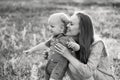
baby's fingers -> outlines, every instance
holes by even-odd
[[[23,53],[26,53],[28,51],[23,51]]]
[[[70,49],[70,42],[67,42],[67,45]]]
[[[70,48],[72,47],[72,43],[70,41],[68,44],[69,49]]]

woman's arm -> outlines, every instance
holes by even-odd
[[[94,71],[97,67],[100,60],[101,55],[104,47],[104,45],[102,41],[98,41],[98,42],[94,44],[91,50],[91,55],[90,56],[87,64],[84,64],[82,63],[70,54],[71,53],[67,50],[68,49],[64,47],[60,44],[56,45],[56,51],[61,54],[67,59],[68,59],[69,63],[70,61],[71,67],[72,65],[74,69],[75,68],[77,74],[78,72],[78,76],[82,76],[81,77],[86,79],[91,77],[92,76]]]

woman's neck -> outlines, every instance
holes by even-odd
[[[76,41],[78,41],[78,36],[72,36],[72,38]]]
[[[69,36],[71,37],[76,41],[78,42],[79,38],[79,36],[77,35],[75,36]]]

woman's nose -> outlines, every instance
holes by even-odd
[[[70,24],[67,24],[67,28],[71,27],[70,26]]]

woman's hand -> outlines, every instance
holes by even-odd
[[[55,46],[55,51],[67,58],[68,57],[72,54],[71,53],[66,47],[59,43],[58,42]]]

